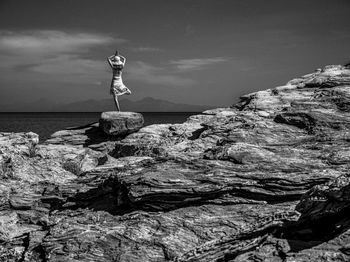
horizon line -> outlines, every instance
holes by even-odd
[[[27,111],[23,112],[18,111],[6,112],[0,112],[0,114],[23,113],[100,113],[114,111],[116,110],[111,110],[109,111],[59,111]],[[201,113],[204,111],[141,111],[138,113]],[[130,111],[119,111],[122,112],[132,112]],[[116,112],[118,112],[117,110]]]

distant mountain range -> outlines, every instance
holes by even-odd
[[[93,99],[64,104],[58,104],[47,99],[41,99],[32,103],[13,105],[0,105],[0,112],[92,112],[111,111],[116,109],[112,99],[94,100]],[[120,104],[123,111],[153,112],[200,112],[208,109],[215,108],[215,106],[203,105],[192,105],[179,103],[175,103],[165,100],[147,97],[137,101],[133,101],[125,98],[120,100]]]

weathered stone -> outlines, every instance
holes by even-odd
[[[36,135],[4,133],[0,134],[0,261],[243,261],[350,261],[349,177],[348,172],[350,161],[350,87],[348,82],[350,69],[342,66],[328,66],[323,69],[292,80],[285,85],[243,96],[240,102],[230,108],[213,109],[190,117],[184,124],[167,124],[146,126],[131,134],[109,136],[96,124],[56,132],[44,145],[36,145]]]
[[[99,121],[100,127],[106,134],[115,136],[119,136],[129,134],[135,132],[140,129],[143,125],[144,121],[143,117],[140,113],[130,112],[122,112],[113,111],[109,112],[103,112]]]

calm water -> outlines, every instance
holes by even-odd
[[[75,112],[73,113],[0,113],[0,132],[27,132],[31,131],[39,134],[40,142],[45,141],[53,132],[69,127],[80,126],[99,121],[100,113],[79,113]],[[165,123],[182,123],[190,116],[199,113],[191,112],[147,112],[143,114],[146,125]]]

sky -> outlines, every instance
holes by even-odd
[[[281,85],[291,79],[313,71],[327,64],[342,64],[350,62],[350,0],[293,0],[146,0],[21,0],[0,0],[0,104],[13,105],[36,102],[45,99],[59,103],[69,103],[82,100],[110,98],[109,90],[112,74],[106,59],[117,50],[128,59],[123,72],[123,81],[133,93],[129,98],[135,100],[150,97],[180,103],[219,106],[231,106],[241,95]]]

